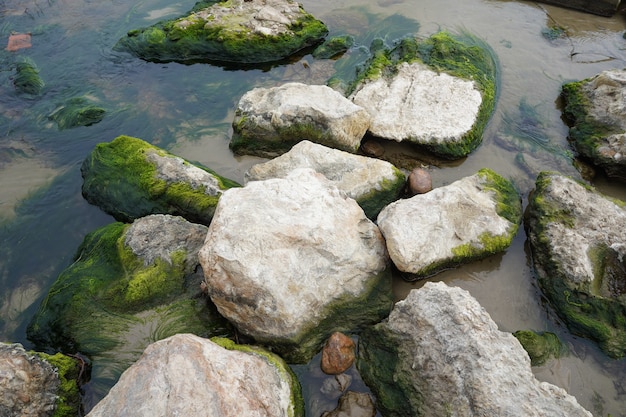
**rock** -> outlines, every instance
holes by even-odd
[[[140,359],[124,372],[119,381],[110,391],[106,397],[95,406],[87,416],[92,417],[154,416],[257,417],[300,417],[304,415],[299,383],[289,367],[278,356],[257,347],[236,344],[226,339],[205,339],[189,334],[179,334],[149,345]]]
[[[422,168],[415,168],[410,172],[408,179],[408,190],[410,195],[423,194],[428,192],[432,190],[432,179],[430,173],[426,170]]]
[[[285,178],[250,182],[243,188],[231,189],[223,194],[199,255],[204,271],[208,293],[222,315],[234,324],[239,331],[281,354],[290,363],[306,363],[317,353],[326,339],[335,331],[351,332],[378,321],[388,314],[392,300],[390,268],[383,238],[378,229],[365,215],[356,202],[334,187],[321,175],[309,169],[297,169]]]
[[[301,140],[306,140],[353,153],[357,152],[362,138],[370,125],[370,116],[367,111],[351,102],[338,92],[325,85],[309,85],[293,82],[276,87],[252,89],[242,96],[236,108],[233,124],[233,136],[229,146],[235,153],[271,157],[284,153]]]
[[[224,319],[219,316],[207,297],[200,296],[200,284],[203,278],[197,255],[207,233],[206,226],[192,224],[179,217],[164,215],[153,215],[136,220],[132,225],[114,223],[90,233],[79,248],[73,263],[59,275],[27,328],[27,337],[41,350],[53,349],[58,351],[81,352],[92,359],[92,377],[102,380],[102,389],[112,386],[122,371],[138,358],[149,343],[182,332],[214,336],[230,334],[230,330]]]
[[[264,63],[282,60],[322,41],[328,33],[327,27],[304,10],[300,4],[292,0],[242,0],[212,1],[199,1],[189,15],[172,20],[159,22],[152,26],[129,31],[127,35],[118,41],[115,49],[128,51],[141,58],[150,61],[165,62],[169,61],[186,62],[209,61],[221,63]]]
[[[120,221],[127,222],[152,214],[169,214],[181,216],[192,222],[209,225],[219,198],[225,189],[239,186],[239,184],[220,176],[206,167],[194,165],[183,159],[168,153],[139,139],[126,136],[120,136],[111,142],[98,144],[81,166],[83,181],[82,194],[88,202],[97,206]]]
[[[564,84],[562,88],[562,96],[565,104],[563,112],[571,124],[569,135],[570,140],[577,151],[605,172],[611,178],[626,181],[626,69],[616,69],[605,71],[593,77],[581,81]]]
[[[426,193],[392,203],[382,210],[377,219],[378,226],[385,238],[390,257],[398,269],[409,274],[411,278],[422,278],[454,265],[485,257],[505,250],[510,244],[517,232],[521,217],[521,203],[519,195],[511,183],[496,173],[488,169],[482,169],[478,173]]]
[[[548,383],[539,381],[533,376],[528,355],[512,334],[499,331],[490,316],[467,291],[438,282],[427,282],[422,288],[412,290],[406,298],[396,304],[388,319],[363,332],[359,341],[358,368],[365,381],[377,397],[377,407],[386,417],[403,416],[478,416],[489,417],[512,416],[593,416],[564,390]]]
[[[361,147],[361,151],[367,156],[378,158],[383,156],[385,152],[384,147],[376,140],[369,139],[362,142]]]
[[[612,199],[601,194],[590,187],[557,173],[541,172],[537,179],[535,188],[529,201],[525,222],[539,284],[546,297],[572,333],[594,340],[610,357],[619,358],[626,354],[626,327],[624,323],[624,312],[626,308],[626,269],[624,263],[626,252],[626,217],[625,202]]]
[[[27,94],[35,96],[41,93],[45,84],[39,74],[39,70],[34,62],[28,58],[23,58],[18,62],[16,64],[16,75],[13,81],[16,90],[24,94]]]
[[[620,0],[598,0],[594,1],[582,0],[540,0],[541,3],[544,3],[558,6],[582,11],[606,17],[613,16],[618,10],[620,4]]]
[[[545,332],[537,333],[532,331],[523,330],[512,333],[520,342],[529,355],[531,362],[531,366],[538,366],[542,365],[552,357],[559,358],[565,352],[565,347],[558,338],[556,334],[549,332]]]
[[[370,395],[366,393],[360,393],[352,391],[349,391],[342,396],[336,409],[330,412],[326,412],[322,414],[322,417],[375,417],[377,412],[373,401]]]
[[[305,140],[297,144],[288,152],[276,158],[265,163],[255,165],[245,175],[246,181],[254,181],[272,178],[284,178],[293,170],[299,168],[310,168],[322,174],[335,186],[357,201],[369,218],[375,218],[383,207],[396,200],[403,190],[405,182],[405,175],[390,163],[376,159],[352,154],[323,146]]]
[[[59,130],[69,129],[84,126],[90,126],[99,123],[105,116],[106,110],[98,105],[92,98],[84,97],[74,97],[58,104],[54,111],[47,116],[48,119],[57,123]]]
[[[321,364],[321,368],[324,373],[332,375],[341,374],[351,367],[355,359],[355,345],[351,338],[339,332],[335,332],[327,340],[322,351]]]
[[[327,40],[316,48],[313,52],[312,56],[317,59],[336,59],[351,48],[354,43],[354,38],[350,35],[344,35],[340,36],[335,36]]]
[[[30,33],[20,34],[22,33],[14,33],[9,36],[7,47],[6,50],[9,51],[16,51],[20,49],[29,48],[32,46],[31,39],[32,38]]]
[[[390,51],[384,50],[376,52],[357,80],[356,85],[349,97],[356,104],[364,108],[371,114],[372,120],[369,132],[376,137],[403,142],[414,143],[442,157],[450,159],[464,157],[477,147],[482,139],[482,132],[493,111],[495,99],[495,64],[488,50],[469,42],[463,43],[444,33],[439,33],[422,42],[409,38],[404,39]]]
[[[73,359],[61,354],[51,355],[33,352],[26,352],[21,344],[10,344],[0,343],[0,408],[0,416],[41,417],[55,415],[78,415],[79,407],[79,395],[77,382],[78,374],[78,365]]]

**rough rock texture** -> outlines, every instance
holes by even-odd
[[[167,215],[152,215],[137,220],[131,225],[113,223],[88,234],[77,252],[74,262],[60,274],[28,326],[27,335],[41,350],[52,349],[60,351],[80,352],[92,358],[92,376],[112,385],[122,371],[136,359],[149,343],[182,332],[206,335],[228,335],[229,328],[206,297],[200,296],[200,285],[203,280],[197,254],[206,237],[207,227],[190,223],[181,218]]]
[[[336,375],[344,372],[351,367],[355,359],[355,345],[351,338],[340,332],[334,332],[326,342],[322,351],[321,363],[320,365],[323,372],[327,374]]]
[[[282,60],[299,51],[322,41],[328,32],[327,27],[304,10],[300,4],[292,0],[230,0],[221,2],[208,0],[198,2],[189,15],[172,20],[160,22],[150,27],[133,30],[118,42],[116,49],[126,50],[144,59],[151,61],[171,61],[186,62],[209,61],[245,63],[253,64]]]
[[[248,417],[298,417],[303,415],[303,406],[299,384],[287,365],[276,355],[255,347],[239,345],[224,339],[209,340],[188,334],[179,334],[148,346],[140,359],[124,372],[119,381],[102,401],[91,410],[87,417],[165,416]]]
[[[323,413],[321,417],[376,417],[376,409],[373,401],[370,395],[366,393],[360,393],[352,391],[348,391],[340,398],[339,403],[336,409],[332,411]]]
[[[246,181],[253,181],[285,177],[293,170],[299,168],[310,168],[322,174],[338,188],[357,201],[369,218],[375,218],[383,207],[397,199],[403,190],[405,183],[405,175],[390,163],[376,159],[352,154],[323,146],[305,140],[297,144],[288,152],[276,158],[265,163],[255,165],[245,175]]]
[[[237,106],[233,123],[234,131],[230,146],[235,153],[265,156],[274,156],[284,153],[301,140],[307,140],[354,153],[358,150],[360,143],[370,124],[370,115],[365,109],[353,103],[338,92],[325,85],[309,85],[292,82],[277,87],[267,88],[254,88],[243,95]]]
[[[428,282],[420,289],[413,289],[405,300],[398,302],[387,320],[365,331],[360,338],[358,367],[362,376],[377,397],[377,405],[384,416],[477,416],[486,417],[519,416],[571,417],[592,415],[578,404],[576,400],[562,389],[545,382],[539,382],[532,373],[528,355],[512,334],[499,331],[489,315],[467,291],[438,282]]]
[[[602,16],[608,17],[614,15],[617,11],[620,4],[620,0],[595,0],[591,1],[587,0],[542,0],[539,2],[578,10]]]
[[[197,166],[139,139],[126,136],[120,136],[111,142],[98,144],[82,164],[81,171],[84,180],[82,192],[86,200],[100,208],[122,222],[131,222],[135,219],[152,214],[167,214],[178,215],[196,223],[209,224],[221,193],[228,188],[240,185],[219,175],[205,167]]]
[[[605,171],[608,176],[626,182],[626,69],[616,69],[602,72],[594,77],[577,82],[565,84],[562,88],[562,95],[565,101],[564,114],[571,121],[570,136],[573,145],[580,154]]]
[[[613,357],[623,357],[626,353],[626,267],[624,263],[626,252],[626,203],[608,198],[589,187],[557,173],[543,172],[537,178],[535,190],[531,195],[525,221],[540,286],[548,299],[572,332],[596,341],[607,354]]]
[[[243,333],[271,347],[291,363],[306,363],[320,348],[333,331],[349,332],[364,325],[377,322],[388,314],[391,304],[391,276],[383,238],[378,229],[365,215],[356,202],[334,187],[321,175],[309,169],[297,169],[286,178],[250,182],[243,188],[229,190],[222,196],[203,247],[199,254],[206,278],[208,293],[222,315],[232,322]]]
[[[517,231],[521,218],[521,202],[518,194],[511,183],[489,169],[482,169],[477,174],[464,178],[446,186],[434,189],[430,192],[392,203],[381,211],[377,219],[379,227],[385,238],[390,257],[399,270],[411,274],[410,278],[421,278],[447,267],[475,259],[483,258],[506,249],[510,244]]]
[[[59,376],[53,366],[33,353],[27,353],[20,344],[6,344],[0,343],[0,394],[0,416],[42,417],[47,416],[52,416],[56,408],[57,396],[60,384]]]

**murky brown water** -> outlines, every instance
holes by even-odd
[[[128,30],[187,12],[195,1],[87,2],[83,0],[0,0],[0,42],[4,43],[11,32],[33,32],[32,48],[12,53],[0,51],[0,158],[0,213],[0,340],[27,342],[24,329],[46,290],[69,261],[86,233],[113,220],[84,202],[80,194],[79,164],[98,142],[109,141],[121,134],[139,137],[186,158],[200,162],[241,183],[246,170],[261,158],[235,157],[228,148],[234,107],[242,94],[253,87],[275,85],[288,81],[323,83],[335,72],[335,62],[313,60],[309,55],[296,62],[263,70],[232,71],[209,65],[152,64],[111,52],[112,45]],[[351,33],[362,43],[373,30],[394,37],[413,31],[415,21],[419,24],[418,34],[425,37],[440,30],[466,31],[485,40],[495,52],[500,66],[500,87],[497,108],[484,136],[483,144],[467,159],[430,166],[435,186],[446,185],[486,166],[515,181],[525,200],[539,170],[556,170],[578,177],[571,164],[566,125],[562,122],[558,101],[561,83],[590,77],[603,70],[626,67],[625,16],[605,18],[530,2],[491,0],[304,0],[304,8],[326,23],[333,34]],[[522,229],[506,253],[431,277],[468,290],[482,304],[503,331],[525,329],[555,331],[571,349],[567,356],[534,369],[537,377],[565,388],[596,416],[626,416],[626,361],[610,360],[588,342],[571,336],[542,300],[531,271],[525,233]],[[92,97],[108,109],[103,122],[90,127],[61,131],[45,119],[58,101],[78,95]],[[19,56],[34,58],[47,85],[43,95],[36,99],[17,96],[11,85],[12,66]],[[520,102],[535,113],[541,136],[533,139],[515,139],[506,133],[522,116]],[[594,183],[605,192],[626,200],[626,186],[598,177]],[[398,300],[424,282],[410,283],[396,279],[395,294]],[[553,25],[565,28],[565,36],[551,41],[541,34]],[[405,18],[388,20],[394,28],[379,26],[394,14]],[[397,145],[389,144],[387,153],[407,151]],[[20,199],[34,196],[18,206]],[[29,152],[18,153],[25,145]]]

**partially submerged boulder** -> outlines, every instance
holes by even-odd
[[[322,41],[328,33],[327,27],[304,10],[300,4],[293,0],[228,0],[222,1],[206,0],[197,3],[189,15],[166,21],[161,21],[150,27],[132,30],[118,42],[115,49],[126,50],[143,59],[150,61],[165,62],[169,61],[186,62],[208,61],[232,63],[263,63],[282,60],[308,47],[313,46]]]
[[[587,0],[540,0],[541,3],[544,3],[582,11],[589,13],[607,17],[613,16],[618,11],[621,1],[622,0],[595,0],[591,1]]]
[[[369,218],[375,218],[382,208],[397,199],[403,190],[405,183],[405,175],[398,169],[388,162],[372,158],[352,154],[313,143],[305,140],[297,144],[288,152],[267,162],[255,165],[249,169],[245,175],[246,181],[255,181],[273,178],[284,178],[295,169],[302,168],[310,168],[322,174],[335,186],[357,201]]]
[[[474,38],[468,36],[464,39],[442,32],[422,41],[412,38],[405,38],[391,49],[378,49],[359,75],[350,96],[354,103],[367,109],[373,118],[369,131],[374,136],[400,142],[410,142],[426,149],[444,158],[453,159],[466,156],[481,143],[483,130],[493,111],[496,97],[496,67],[494,59],[487,47]]]
[[[429,192],[392,203],[382,210],[377,219],[378,226],[385,238],[390,257],[399,270],[408,274],[405,278],[423,278],[446,268],[492,255],[508,248],[517,232],[521,217],[521,201],[518,193],[512,183],[486,167],[475,174]]]
[[[215,338],[211,340],[188,334],[179,334],[149,345],[139,360],[124,372],[119,381],[110,391],[89,413],[87,417],[124,417],[130,415],[141,417],[164,416],[249,417],[302,417],[304,406],[299,383],[287,364],[275,354],[257,347],[236,344],[228,339]]]
[[[279,155],[287,151],[295,144],[302,140],[306,140],[353,153],[358,151],[361,141],[370,123],[370,116],[366,110],[356,105],[335,90],[325,85],[313,85],[291,82],[277,87],[252,89],[242,96],[237,106],[233,123],[233,136],[229,147],[236,153],[271,157]]]
[[[561,174],[543,171],[537,178],[535,190],[531,195],[525,221],[539,284],[545,295],[572,333],[594,340],[610,357],[619,358],[626,354],[626,266],[623,259],[626,254],[626,203],[606,197],[589,187]]]
[[[334,187],[321,175],[309,169],[297,169],[287,177],[250,182],[243,188],[233,188],[223,194],[199,257],[204,270],[208,293],[222,315],[232,322],[240,332],[271,348],[291,363],[305,363],[317,353],[326,339],[335,331],[352,332],[379,321],[388,314],[392,300],[390,267],[383,238],[378,229],[365,215],[356,202]]]
[[[592,415],[564,390],[546,382],[540,382],[533,376],[528,355],[512,334],[500,331],[489,315],[467,291],[438,282],[427,282],[422,288],[412,290],[404,301],[397,302],[388,319],[364,331],[359,341],[359,358],[357,364],[362,377],[377,397],[377,407],[386,417],[403,416],[479,416],[490,417],[513,416],[557,416],[568,417]]]
[[[229,333],[228,324],[218,315],[210,301],[201,295],[202,272],[198,270],[198,252],[208,231],[205,226],[192,224],[179,217],[164,215],[153,215],[136,220],[132,225],[113,223],[88,234],[77,253],[73,264],[63,271],[53,285],[27,328],[27,337],[39,348],[82,353],[92,358],[94,377],[114,382],[122,371],[135,360],[149,343],[176,333],[187,332],[202,335],[224,335]]]
[[[60,130],[70,129],[83,126],[90,126],[99,123],[104,117],[106,113],[105,109],[92,99],[87,97],[74,97],[57,104],[56,108],[47,117],[48,119],[55,122]]]
[[[99,207],[119,221],[130,222],[138,218],[152,214],[166,214],[179,215],[190,221],[209,225],[219,197],[225,189],[239,186],[239,184],[220,176],[208,168],[193,164],[139,139],[127,136],[120,136],[111,142],[98,144],[82,164],[81,171],[84,180],[82,192],[87,201]]]
[[[80,368],[76,360],[60,353],[53,355],[37,352],[27,352],[21,344],[10,344],[0,343],[0,409],[0,415],[5,416],[35,417],[54,416],[61,417],[78,415],[80,402],[79,398],[78,379],[80,372]]]
[[[29,58],[23,58],[17,62],[15,66],[16,70],[16,74],[13,83],[17,91],[21,93],[36,96],[41,93],[45,84],[39,74],[39,70],[33,60]]]
[[[564,84],[562,88],[562,96],[564,100],[564,115],[568,118],[572,125],[569,132],[569,137],[576,150],[584,157],[603,170],[611,178],[626,181],[626,69],[616,69],[605,71],[593,77],[581,81]]]

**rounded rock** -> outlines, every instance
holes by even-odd
[[[411,195],[422,194],[426,193],[432,190],[432,179],[430,173],[426,170],[422,168],[415,168],[410,174],[408,178],[408,190]]]
[[[355,359],[355,345],[351,338],[339,332],[335,332],[328,339],[322,351],[321,366],[322,371],[327,374],[334,375],[341,374],[351,367]]]

